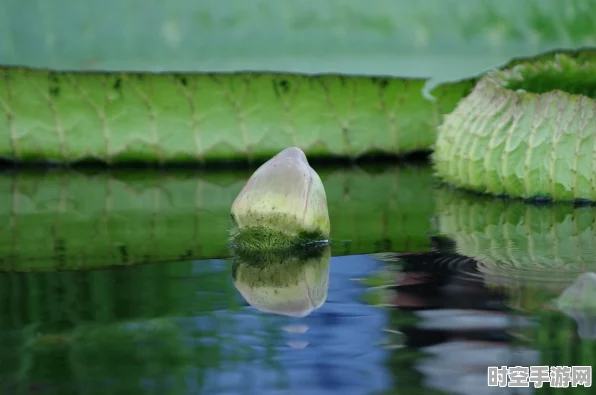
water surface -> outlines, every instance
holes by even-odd
[[[427,167],[319,169],[328,192],[334,241],[328,255],[266,267],[231,260],[225,244],[231,201],[249,174],[181,174],[43,172],[1,174],[0,182],[12,191],[0,209],[4,225],[0,233],[3,272],[0,276],[0,394],[463,394],[590,393],[591,388],[496,388],[487,386],[487,366],[593,365],[596,357],[596,315],[589,302],[596,285],[584,280],[579,291],[573,285],[583,273],[595,272],[596,211],[595,207],[539,206],[462,194],[435,184]],[[562,304],[556,302],[570,288],[573,297]]]

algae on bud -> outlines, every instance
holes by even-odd
[[[246,252],[237,251],[233,261],[232,276],[234,285],[248,303],[260,311],[294,317],[304,317],[322,306],[327,297],[331,251],[329,245],[297,250]]]
[[[232,242],[236,247],[252,250],[271,249],[282,249],[312,241],[323,241],[329,237],[330,226],[325,189],[319,176],[310,166],[303,151],[295,147],[291,147],[282,151],[258,168],[250,178],[232,205],[231,214],[233,223]]]

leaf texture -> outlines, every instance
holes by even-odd
[[[282,75],[274,74],[134,74],[112,73],[57,73],[38,70],[8,68],[0,71],[0,115],[5,121],[0,124],[0,156],[15,161],[67,162],[98,161],[110,164],[126,162],[177,163],[205,163],[236,160],[266,160],[289,146],[299,146],[309,157],[328,156],[355,158],[363,155],[379,153],[396,155],[429,148],[434,143],[440,114],[449,112],[472,87],[471,80],[443,86],[435,90],[436,102],[429,101],[420,94],[425,81],[359,77]]]
[[[596,68],[593,62],[580,62],[565,56],[560,56],[552,62],[520,64],[510,69],[491,73],[479,81],[470,95],[461,101],[453,112],[445,117],[439,132],[433,156],[437,175],[452,185],[478,192],[524,198],[549,198],[555,200],[596,200]]]

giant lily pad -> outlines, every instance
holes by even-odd
[[[593,151],[596,144],[596,65],[592,60],[583,62],[561,55],[552,61],[520,64],[510,69],[490,73],[477,84],[471,94],[461,101],[453,112],[447,115],[440,129],[433,156],[437,173],[442,179],[459,187],[489,194],[526,198],[545,197],[556,200],[596,200],[596,156]]]

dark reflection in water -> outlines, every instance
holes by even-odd
[[[398,374],[399,378],[409,381],[413,387],[441,390],[445,393],[476,394],[492,393],[487,384],[487,367],[506,365],[534,365],[537,361],[537,351],[522,345],[517,345],[511,331],[530,326],[530,321],[513,313],[507,308],[505,295],[501,292],[488,289],[481,282],[471,279],[459,271],[459,267],[472,268],[475,262],[465,257],[436,253],[421,254],[404,254],[399,257],[399,264],[402,265],[400,275],[388,296],[390,304],[400,309],[391,310],[391,328],[401,333],[404,340],[403,348],[393,354],[392,362],[395,373],[404,369],[410,373]],[[500,393],[507,390],[499,388]]]

